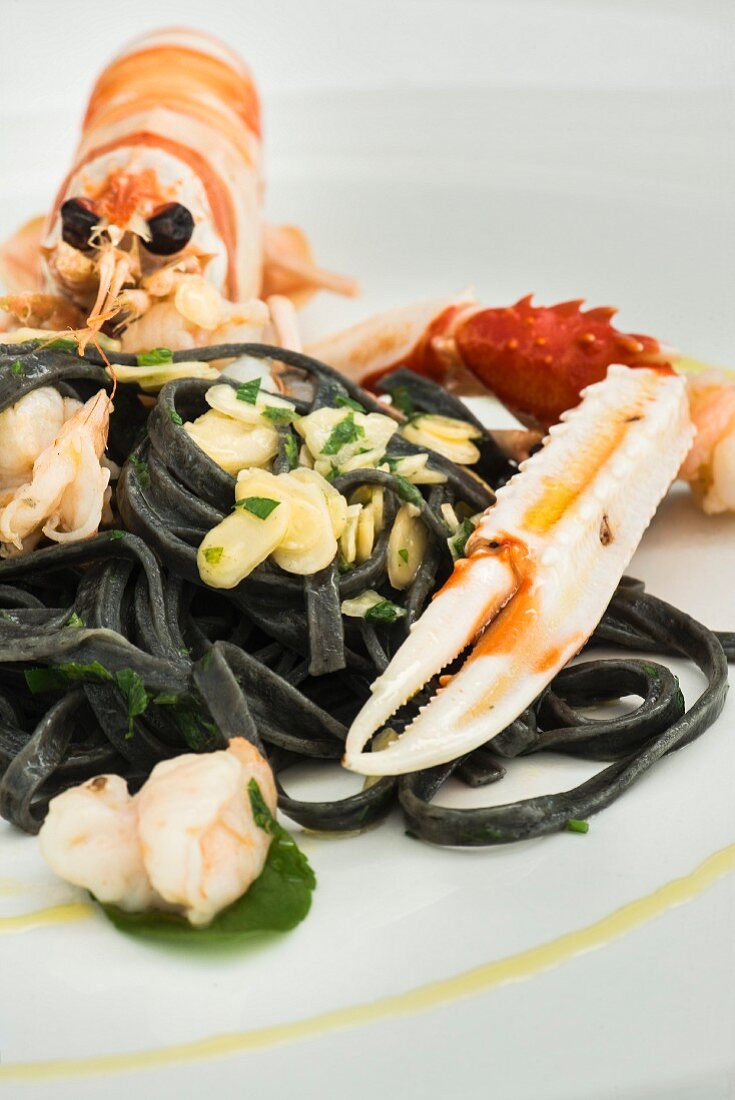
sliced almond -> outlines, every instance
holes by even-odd
[[[428,448],[461,465],[472,465],[478,461],[480,456],[479,450],[472,441],[478,436],[478,430],[474,425],[458,419],[432,414],[426,414],[417,417],[401,428],[401,434],[409,441],[419,446]]]
[[[418,454],[408,455],[394,461],[392,465],[392,471],[407,480],[414,484],[439,484],[447,482],[447,475],[428,466],[429,455],[424,452]],[[384,468],[390,473],[390,469],[386,464]]]
[[[278,505],[264,520],[239,507],[206,535],[197,551],[197,565],[203,583],[215,588],[228,589],[235,587],[272,553],[284,536],[290,521],[290,503],[281,500]]]
[[[240,422],[215,410],[211,410],[192,422],[184,424],[184,428],[193,440],[212,460],[229,473],[236,474],[244,468],[264,466],[274,458],[278,451],[278,432],[268,425],[252,426]]]
[[[259,391],[254,405],[237,397],[237,390],[228,385],[222,384],[209,387],[205,394],[205,399],[211,408],[234,419],[256,426],[266,425],[271,426],[264,415],[264,410],[269,407],[296,412],[293,403],[270,393]]]
[[[363,506],[358,504],[348,506],[347,511],[347,518],[345,527],[339,541],[340,552],[345,561],[350,564],[354,563],[356,559],[357,547],[357,530],[359,518]]]
[[[358,503],[371,506],[374,514],[375,528],[375,532],[378,533],[382,530],[384,523],[384,488],[380,485],[363,485],[352,493],[350,499],[351,504]]]
[[[341,537],[347,522],[347,502],[340,492],[316,471],[307,467],[300,467],[292,471],[291,476],[303,483],[316,485],[325,497],[334,535],[337,540]]]
[[[398,590],[406,589],[414,580],[425,554],[428,541],[428,536],[424,523],[415,515],[416,510],[409,504],[404,504],[398,511],[389,537],[387,553],[387,562],[388,574],[391,585]]]
[[[356,537],[356,562],[361,563],[369,559],[372,553],[375,539],[375,514],[371,504],[363,507],[358,518]]]

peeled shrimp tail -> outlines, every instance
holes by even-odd
[[[41,531],[49,538],[57,542],[74,541],[95,535],[101,521],[110,472],[99,464],[106,445],[111,405],[107,392],[101,390],[64,423],[54,442],[43,450],[34,463],[31,481],[18,487],[0,515],[0,540],[19,551],[29,548],[23,543],[28,537]]]

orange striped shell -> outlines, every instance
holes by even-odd
[[[164,202],[179,201],[191,211],[196,225],[191,244],[201,252],[213,255],[205,274],[231,301],[257,296],[262,282],[262,229],[260,211],[262,194],[259,99],[248,67],[231,49],[213,37],[187,29],[169,29],[142,36],[123,50],[99,76],[90,99],[72,169],[61,186],[44,228],[44,247],[52,249],[61,237],[60,206],[67,198],[86,198],[103,218],[124,230],[136,216],[146,219]]]

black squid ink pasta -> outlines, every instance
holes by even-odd
[[[527,711],[487,744],[446,765],[366,783],[358,793],[337,800],[305,802],[288,794],[288,769],[303,761],[340,762],[348,727],[398,647],[464,551],[473,521],[516,470],[494,438],[459,399],[407,370],[396,371],[380,384],[393,398],[392,411],[367,391],[306,355],[256,343],[196,348],[196,360],[263,359],[277,374],[281,396],[293,404],[294,416],[275,422],[278,439],[271,471],[277,476],[310,461],[298,430],[299,419],[323,409],[396,416],[423,434],[420,443],[396,430],[374,464],[329,470],[329,484],[347,502],[380,500],[380,519],[362,552],[348,560],[341,550],[327,566],[299,577],[266,558],[231,588],[210,588],[202,582],[196,554],[204,538],[232,512],[237,481],[198,445],[186,427],[207,412],[206,393],[211,385],[241,387],[234,379],[179,378],[164,384],[153,403],[133,384],[118,385],[107,453],[121,468],[113,496],[114,524],[87,541],[47,546],[0,561],[0,814],[25,832],[38,832],[52,796],[103,771],[120,774],[137,790],[158,761],[183,753],[220,749],[234,736],[246,737],[266,755],[277,776],[280,809],[304,828],[335,833],[366,829],[400,807],[409,833],[436,844],[470,846],[504,843],[558,831],[603,809],[621,795],[660,758],[699,737],[721,713],[727,688],[727,660],[735,658],[735,634],[717,634],[624,577],[580,661],[565,668]],[[479,809],[437,807],[434,796],[450,775],[473,788],[502,781],[507,758],[552,750],[602,763],[596,775],[570,791]],[[99,353],[33,344],[0,346],[0,412],[37,387],[49,385],[82,400],[113,381]],[[442,417],[468,426],[478,455],[472,463],[458,464],[425,442]],[[401,510],[422,529],[410,584],[395,588],[395,548],[390,539]],[[651,655],[684,657],[703,672],[707,687],[687,711],[675,674]],[[586,715],[589,707],[636,695],[640,705],[619,717]],[[434,682],[393,717],[390,730],[399,734],[433,690]],[[136,366],[136,356],[115,355],[113,364]],[[189,353],[174,353],[172,363],[186,362]]]

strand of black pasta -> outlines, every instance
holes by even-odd
[[[635,597],[632,616],[628,601],[614,601],[615,614],[635,619],[636,626],[657,640],[676,640],[677,648],[693,660],[707,677],[707,687],[691,708],[680,718],[631,754],[604,769],[590,780],[568,791],[477,810],[450,809],[433,805],[431,799],[458,765],[454,762],[403,777],[399,786],[399,798],[410,830],[417,836],[438,844],[473,846],[504,843],[547,834],[563,829],[570,819],[585,819],[612,803],[665,754],[688,743],[703,733],[721,713],[727,690],[727,661],[721,645],[713,633],[689,616],[652,596]]]

